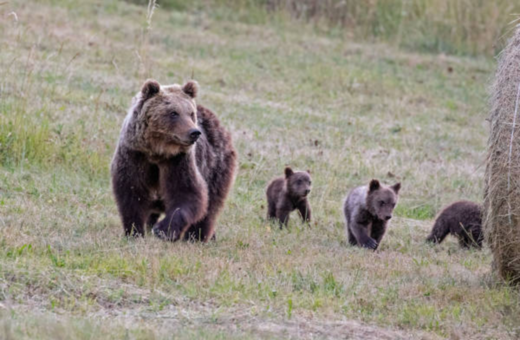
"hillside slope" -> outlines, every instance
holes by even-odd
[[[493,71],[494,61],[407,53],[382,45],[364,45],[316,34],[310,28],[294,24],[257,26],[216,20],[204,12],[169,12],[158,8],[148,26],[146,8],[118,1],[20,1],[0,5],[0,304],[2,319],[0,337],[15,339],[169,338],[174,333],[180,338],[354,338],[375,339],[416,338],[505,339],[520,336],[518,293],[493,281],[490,251],[462,251],[452,238],[437,248],[423,244],[435,215],[442,206],[458,199],[481,200],[486,139],[486,85]],[[212,109],[232,133],[240,156],[240,168],[233,192],[219,221],[218,241],[208,244],[164,243],[151,237],[137,240],[125,240],[111,193],[108,168],[123,119],[132,97],[148,77],[165,84],[182,82],[193,77],[202,85],[199,102]],[[348,189],[373,179],[403,183],[401,198],[389,232],[376,253],[350,247],[345,243],[341,202]],[[266,223],[264,189],[270,179],[281,174],[285,165],[312,170],[314,188],[310,198],[315,219],[310,229],[293,220],[288,231]]]

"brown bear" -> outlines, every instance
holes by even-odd
[[[268,209],[267,218],[278,220],[280,227],[286,226],[289,220],[289,216],[292,211],[298,209],[303,222],[311,222],[311,209],[307,197],[311,190],[312,182],[309,171],[299,171],[295,172],[289,167],[285,167],[285,177],[279,177],[272,180],[268,186],[266,192]]]
[[[191,80],[183,86],[177,85],[161,86],[156,80],[149,80],[144,83],[141,91],[134,97],[132,105],[124,121],[116,150],[111,164],[112,186],[125,234],[140,236],[144,235],[144,226],[153,227],[153,234],[166,240],[175,241],[181,238],[201,240],[205,242],[214,237],[215,222],[234,180],[237,156],[230,135],[221,125],[214,113],[195,102],[198,90],[198,84]],[[165,217],[158,222],[161,213],[165,213]]]
[[[389,186],[382,185],[378,180],[373,179],[368,186],[361,186],[354,189],[349,193],[344,202],[343,209],[346,225],[346,229],[348,236],[348,240],[351,245],[356,245],[375,250],[377,249],[386,231],[388,222],[391,219],[393,211],[398,201],[398,195],[401,187],[400,183]]]
[[[460,246],[464,248],[474,247],[480,249],[484,238],[482,230],[482,209],[480,205],[469,201],[457,201],[444,208],[437,218],[430,234],[427,238],[427,242],[436,243],[441,243],[445,238],[450,233],[458,238]]]

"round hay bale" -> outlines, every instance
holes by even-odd
[[[490,134],[488,142],[488,150],[485,183],[484,220],[484,228],[486,239],[492,251],[494,259],[493,267],[497,270],[500,276],[511,283],[520,283],[520,26],[517,27],[514,35],[509,41],[506,47],[499,57],[498,68],[491,88],[490,109]]]

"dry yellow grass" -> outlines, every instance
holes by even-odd
[[[500,275],[508,281],[520,283],[520,229],[518,225],[519,204],[516,200],[519,184],[517,180],[519,172],[518,163],[518,151],[519,137],[517,129],[520,99],[520,69],[517,62],[520,57],[520,30],[517,30],[506,48],[501,55],[492,88],[490,116],[491,130],[488,145],[488,156],[485,179],[486,185],[485,190],[486,194],[484,206],[486,210],[485,227],[488,242],[493,252],[495,264]]]

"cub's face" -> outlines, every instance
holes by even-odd
[[[287,189],[290,194],[295,197],[306,198],[310,192],[312,188],[312,180],[309,172],[299,171],[295,172],[290,168],[285,168],[286,183]]]
[[[392,186],[386,186],[382,185],[376,180],[372,180],[370,183],[367,196],[367,206],[370,212],[374,215],[379,219],[385,221],[389,221],[392,217],[393,211],[397,203],[398,199],[398,195],[400,188],[400,182]]]
[[[143,104],[141,112],[146,122],[145,138],[149,146],[155,154],[172,156],[179,153],[188,151],[191,147],[198,139],[202,133],[197,125],[197,111],[196,104],[194,99],[197,91],[197,84],[194,82],[189,82],[182,87],[178,85],[164,86],[160,86],[156,81],[147,81],[143,87],[141,93]]]

